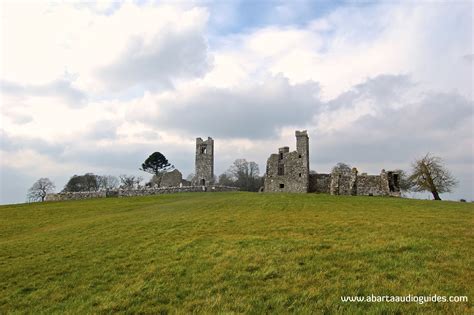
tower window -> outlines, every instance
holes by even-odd
[[[299,173],[299,177],[302,177],[302,173]]]
[[[278,175],[284,175],[284,165],[279,165],[278,168]]]
[[[207,146],[201,146],[200,151],[201,154],[206,154],[207,152]]]
[[[299,154],[299,158],[302,158],[302,156],[303,155]]]
[[[283,158],[283,153],[280,153],[280,160],[284,159]]]
[[[279,184],[279,188],[281,189],[284,188],[284,184]]]

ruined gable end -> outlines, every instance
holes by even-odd
[[[180,186],[180,185],[182,181],[182,173],[177,169],[173,170],[173,171],[163,174],[163,176],[161,180],[160,187],[175,187]]]

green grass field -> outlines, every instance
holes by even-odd
[[[381,314],[424,312],[462,314],[473,313],[474,285],[474,203],[422,201],[391,198],[334,196],[310,194],[205,193],[190,193],[147,197],[117,198],[0,206],[0,313],[182,313],[306,313]],[[342,303],[341,295],[426,295],[467,296],[470,302],[456,303]]]

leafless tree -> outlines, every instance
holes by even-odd
[[[119,180],[117,177],[110,175],[100,175],[102,176],[97,176],[97,180],[98,184],[100,190],[108,190],[117,188],[119,185]]]
[[[259,187],[262,186],[262,179],[259,175],[259,169],[258,164],[253,161],[249,162],[245,159],[236,159],[233,164],[226,173],[225,178],[223,173],[219,179],[223,181],[232,180],[235,186],[240,187],[241,190],[250,191],[258,191]]]
[[[422,158],[415,161],[412,165],[412,173],[408,179],[413,182],[414,191],[428,191],[432,193],[435,200],[441,200],[439,194],[441,193],[450,192],[458,183],[451,173],[446,169],[441,158],[428,153]]]
[[[219,185],[226,186],[233,186],[235,185],[235,181],[229,173],[226,172],[220,175],[219,174],[218,181]]]
[[[40,178],[34,183],[32,187],[28,190],[27,197],[29,201],[39,201],[43,202],[47,194],[53,192],[55,188],[55,186],[53,182],[48,178]]]
[[[351,166],[345,163],[339,162],[332,168],[332,172],[342,173],[343,174],[350,173],[351,171]]]
[[[140,183],[143,179],[143,178],[139,176],[127,175],[121,175],[119,176],[121,183],[120,187],[124,189],[137,189],[141,188]]]

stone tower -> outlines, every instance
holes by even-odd
[[[283,147],[279,148],[278,153],[270,156],[267,161],[267,166],[266,173],[264,177],[264,191],[269,192],[295,192],[304,193],[309,191],[309,138],[306,130],[295,132],[296,140],[296,150],[291,152],[290,153],[289,147]]]
[[[301,189],[308,193],[309,185],[309,174],[310,170],[309,161],[309,138],[306,130],[301,131],[295,131],[296,143],[296,150],[298,153],[298,158],[301,160],[299,166],[299,175],[298,180],[300,180]]]
[[[204,141],[202,138],[196,138],[196,145],[195,168],[195,175],[193,184],[201,186],[208,186],[214,183],[214,142],[212,138],[208,137],[208,139]]]
[[[306,174],[304,174],[307,178],[309,174],[309,138],[306,130],[302,130],[304,131],[295,131],[296,141],[296,148],[300,158],[302,159],[302,171]]]

